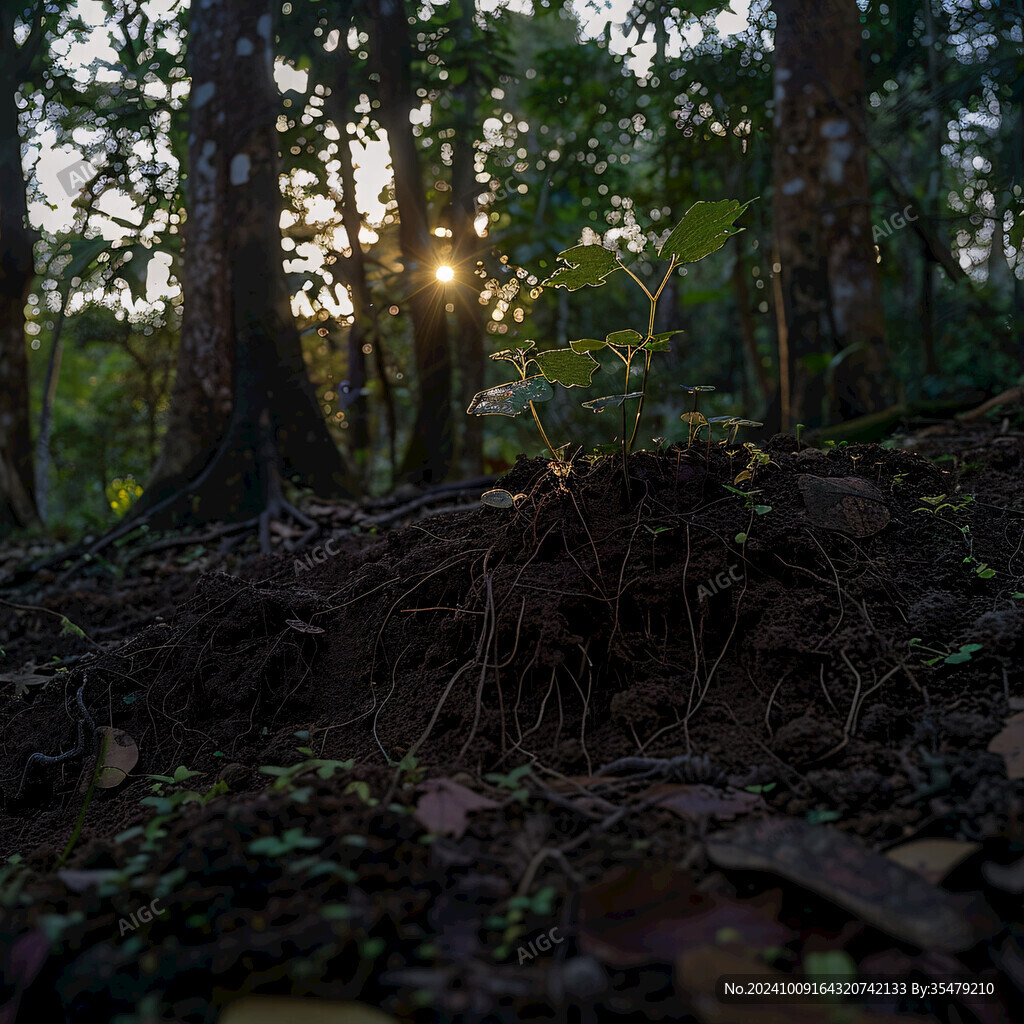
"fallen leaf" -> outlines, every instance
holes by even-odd
[[[106,789],[114,788],[122,783],[140,758],[138,748],[133,738],[122,730],[104,726],[98,730],[101,737],[101,752],[102,764],[98,767],[95,779],[95,786]]]
[[[869,537],[881,531],[890,521],[890,514],[881,491],[868,480],[857,476],[835,477],[821,477],[805,474],[798,476],[797,482],[806,507],[809,520],[815,525],[825,529],[842,532],[857,538]]]
[[[972,918],[973,906],[964,898],[952,896],[837,829],[826,825],[811,825],[797,819],[772,819],[751,820],[710,837],[707,847],[708,856],[718,867],[770,872],[817,893],[888,934],[926,949],[960,951],[974,944],[977,930],[989,927],[981,910]]]
[[[730,820],[765,806],[760,796],[732,788],[719,789],[703,784],[690,785],[658,784],[645,791],[644,799],[658,799],[658,807],[663,807],[687,819],[713,818],[717,820]]]
[[[982,873],[985,879],[993,886],[1005,892],[1017,895],[1024,893],[1024,856],[1016,861],[1007,865],[1002,865],[987,861],[982,867]]]
[[[991,740],[988,746],[988,751],[1002,755],[1005,764],[1008,778],[1013,779],[1024,778],[1024,711],[1013,716],[1006,721],[1004,729]]]
[[[943,838],[928,838],[907,843],[888,850],[885,855],[889,859],[918,874],[933,884],[937,884],[957,865],[981,848],[979,843]]]
[[[0,675],[0,685],[11,683],[14,687],[15,695],[22,696],[27,694],[30,687],[39,686],[44,686],[53,680],[53,675],[41,675],[31,671],[23,671],[14,673]]]
[[[743,901],[724,896],[713,896],[697,889],[690,874],[666,865],[652,870],[647,867],[623,868],[585,890],[580,897],[580,950],[614,967],[628,967],[655,962],[673,963],[684,950],[721,941],[733,941],[761,948],[782,945],[793,938],[792,932],[777,919],[782,899],[777,889]]]
[[[413,813],[413,818],[431,833],[450,834],[459,839],[463,835],[468,825],[468,815],[477,811],[497,808],[499,804],[447,778],[426,780],[418,789],[423,792]]]
[[[218,1018],[218,1024],[325,1024],[398,1024],[395,1018],[369,1005],[348,1001],[341,1002],[315,999],[257,995],[244,997],[227,1005]]]

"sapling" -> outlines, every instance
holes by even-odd
[[[601,287],[614,272],[624,271],[641,290],[648,302],[648,315],[644,333],[631,329],[615,330],[601,339],[583,338],[570,341],[568,348],[533,351],[535,343],[529,340],[490,356],[493,360],[511,362],[518,370],[519,379],[484,390],[473,397],[467,412],[472,414],[516,416],[529,409],[544,443],[556,462],[560,461],[559,452],[545,434],[535,404],[549,400],[555,394],[551,385],[588,388],[600,365],[592,353],[608,349],[623,365],[623,391],[581,403],[596,413],[618,408],[621,420],[619,445],[625,470],[627,458],[639,431],[654,352],[669,350],[669,340],[682,331],[654,332],[659,300],[673,274],[681,265],[695,262],[720,249],[731,236],[743,230],[733,223],[753,201],[726,200],[719,202],[693,204],[658,249],[657,258],[669,263],[659,283],[651,289],[623,260],[620,254],[599,244],[577,245],[558,254],[561,266],[542,284],[574,291],[587,287]],[[631,374],[635,364],[642,357],[643,372],[639,390],[631,390]],[[637,402],[629,428],[627,402]]]

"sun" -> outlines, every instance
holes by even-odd
[[[452,281],[455,275],[454,270],[451,266],[445,265],[440,265],[436,271],[436,277],[439,282],[446,283]]]

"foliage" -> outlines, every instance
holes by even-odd
[[[612,274],[622,269],[636,284],[648,301],[648,318],[644,332],[624,328],[607,334],[604,339],[582,338],[571,341],[568,348],[534,352],[533,340],[491,355],[492,359],[512,363],[520,378],[476,394],[467,410],[469,414],[515,416],[528,408],[554,461],[561,461],[560,450],[552,445],[541,423],[535,404],[553,398],[552,384],[587,388],[600,365],[592,354],[605,349],[613,354],[624,366],[623,392],[583,402],[583,406],[597,414],[617,407],[621,413],[621,451],[624,464],[638,433],[653,354],[668,350],[670,339],[683,332],[676,330],[655,332],[658,302],[677,267],[686,263],[695,263],[721,248],[730,237],[742,230],[733,224],[753,200],[741,204],[737,199],[712,203],[696,202],[662,242],[657,257],[669,265],[653,291],[623,261],[619,253],[599,244],[577,245],[557,255],[561,266],[543,283],[572,291],[603,286]],[[642,358],[643,375],[639,391],[630,390],[634,361]],[[626,402],[638,399],[631,431],[627,434]],[[530,373],[533,365],[540,372]]]

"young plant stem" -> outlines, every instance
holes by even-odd
[[[647,335],[649,340],[653,335],[655,324],[657,305],[658,301],[676,266],[677,258],[673,255],[668,269],[657,290],[653,295],[628,269],[624,268],[640,285],[650,302],[649,319]],[[641,387],[641,392],[632,433],[626,446],[627,453],[631,448],[639,430],[646,394],[650,367],[653,354],[650,349],[646,349],[644,368]],[[627,372],[626,394],[629,390],[628,371]],[[623,434],[626,432],[623,426]]]
[[[94,769],[92,773],[89,786],[85,796],[70,839],[57,863],[58,868],[64,864],[75,846],[80,836],[84,823],[85,816],[96,787],[96,782],[99,777],[105,763],[111,735],[107,732],[102,740]]]
[[[560,461],[559,457],[551,443],[542,425],[538,414],[532,401],[529,404],[529,406],[538,430],[544,442],[551,454],[554,461]]]

